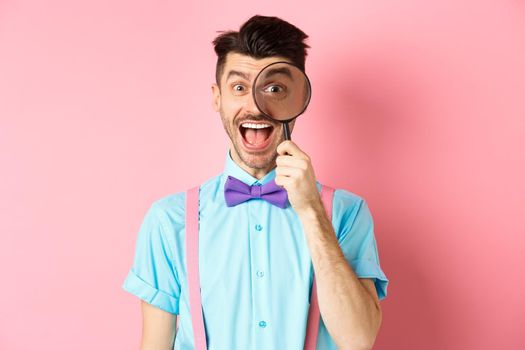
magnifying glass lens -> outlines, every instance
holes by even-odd
[[[258,75],[254,83],[254,96],[255,102],[260,111],[268,117],[281,122],[291,120],[304,112],[309,102],[311,95],[311,87],[308,79],[301,69],[292,64],[284,62],[280,62],[271,64],[263,69]]]

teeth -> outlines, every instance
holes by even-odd
[[[271,127],[271,125],[265,124],[260,124],[248,123],[244,123],[240,125],[245,128],[259,129]]]

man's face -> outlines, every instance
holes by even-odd
[[[270,120],[264,117],[255,104],[252,93],[253,83],[258,73],[265,67],[273,62],[282,61],[291,61],[281,57],[272,57],[261,59],[256,59],[245,55],[234,53],[228,53],[219,85],[213,84],[212,89],[214,110],[220,113],[224,128],[230,139],[230,147],[232,158],[236,161],[244,164],[245,170],[250,171],[254,176],[263,175],[272,169],[275,165],[275,159],[277,155],[276,148],[284,139],[282,123]],[[290,130],[294,128],[295,120],[290,123]]]

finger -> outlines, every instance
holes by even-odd
[[[279,144],[277,148],[277,152],[279,155],[283,155],[287,154],[293,156],[304,158],[305,154],[293,141],[289,140],[285,140]]]
[[[306,160],[301,158],[290,156],[282,155],[284,156],[278,156],[276,159],[276,165],[279,166],[284,166],[293,167],[305,170],[309,169],[308,168],[309,162]]]
[[[279,186],[284,188],[288,190],[290,187],[293,180],[289,177],[281,175],[276,175],[275,179],[275,183]]]
[[[277,168],[276,166],[276,176],[279,175],[289,177],[293,177],[297,178],[301,176],[302,176],[303,170],[299,168],[295,167],[282,166],[278,166]]]

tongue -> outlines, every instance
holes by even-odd
[[[245,138],[248,142],[249,143],[253,145],[258,145],[263,143],[269,136],[270,132],[270,128],[255,129],[247,128],[245,134]]]

